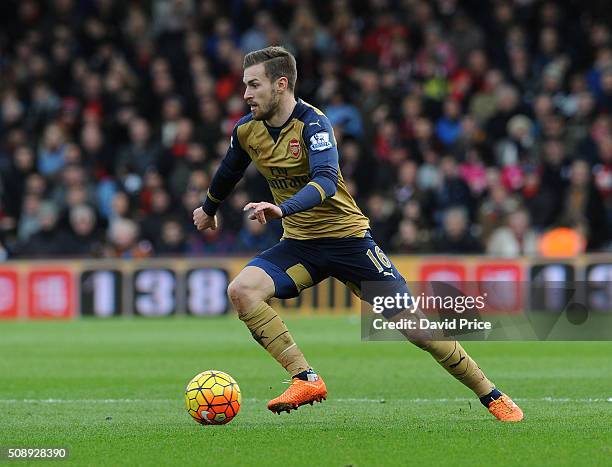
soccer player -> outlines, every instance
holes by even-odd
[[[337,146],[331,124],[321,111],[293,96],[297,75],[295,58],[283,47],[269,47],[245,55],[243,80],[246,86],[244,99],[252,111],[237,122],[233,130],[228,151],[212,180],[203,206],[193,211],[194,224],[198,230],[217,229],[215,214],[220,204],[229,195],[252,161],[268,182],[275,202],[250,202],[244,208],[250,218],[263,224],[272,219],[282,219],[284,233],[281,241],[252,260],[229,285],[228,294],[240,318],[248,327],[256,341],[282,365],[292,378],[290,386],[279,396],[268,403],[269,410],[278,413],[326,399],[327,393],[325,382],[309,364],[281,318],[267,302],[271,297],[290,298],[330,276],[341,280],[359,296],[362,281],[392,281],[407,290],[405,280],[370,236],[368,217],[364,216],[349,193],[339,169]],[[412,341],[428,352],[452,375],[472,390],[495,417],[504,421],[520,421],[523,416],[521,409],[507,396],[497,389],[457,341],[420,340]]]

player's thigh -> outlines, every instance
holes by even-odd
[[[338,246],[334,248],[330,257],[330,271],[332,276],[345,283],[358,297],[371,303],[374,295],[383,295],[409,292],[405,279],[392,262],[369,235],[363,238],[342,239]],[[365,282],[369,283],[364,287]]]
[[[328,276],[318,256],[315,248],[307,242],[287,239],[281,241],[271,248],[261,253],[248,263],[247,267],[253,267],[261,269],[271,278],[274,285],[274,297],[283,299],[296,297],[303,290],[316,284]]]

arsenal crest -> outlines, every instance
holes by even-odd
[[[291,139],[288,146],[289,152],[293,157],[297,158],[300,156],[300,152],[301,150],[299,141],[297,139],[293,138],[294,139]]]

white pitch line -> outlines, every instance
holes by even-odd
[[[174,403],[181,400],[180,398],[174,399],[63,399],[52,398],[48,399],[0,399],[0,404],[42,403],[43,404],[74,404],[72,403],[99,404],[160,403]],[[477,400],[474,398],[438,398],[430,399],[424,398],[402,399],[381,399],[359,398],[332,398],[328,402],[349,403],[391,403],[395,402],[424,404],[433,403],[445,403],[472,402]],[[588,403],[612,402],[612,397],[604,398],[566,398],[545,397],[541,398],[516,398],[513,400],[521,402],[529,402]],[[245,398],[244,402],[267,402],[267,399]]]
[[[126,403],[165,403],[173,401],[173,399],[63,399],[52,398],[48,399],[0,399],[0,403],[42,403],[46,404],[81,403],[103,404]]]

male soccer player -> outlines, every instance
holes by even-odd
[[[284,233],[281,241],[252,260],[229,285],[228,292],[233,306],[254,337],[292,376],[291,385],[279,396],[267,404],[275,414],[326,399],[327,392],[324,381],[311,367],[278,314],[267,302],[271,297],[290,298],[330,276],[340,279],[359,296],[362,281],[391,281],[405,288],[405,280],[373,240],[369,231],[369,221],[362,213],[349,193],[339,169],[338,152],[331,123],[321,111],[293,96],[297,75],[295,58],[283,47],[269,47],[245,55],[244,66],[245,100],[251,111],[234,126],[228,151],[213,179],[202,207],[194,210],[193,219],[198,230],[215,229],[217,224],[215,214],[220,204],[229,194],[252,161],[268,181],[275,203],[251,202],[244,207],[250,218],[263,224],[272,219],[282,219]],[[521,409],[506,395],[499,392],[457,341],[413,340],[415,344],[427,351],[451,374],[472,390],[495,417],[504,421],[520,421],[523,416]]]

